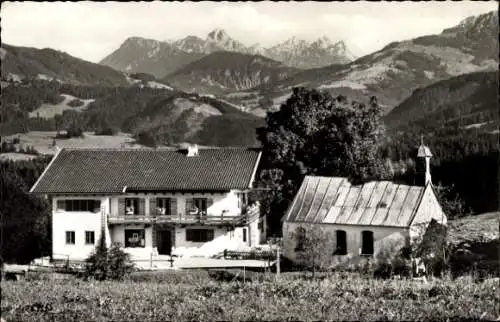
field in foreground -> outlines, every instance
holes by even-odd
[[[467,278],[459,281],[434,280],[426,284],[417,281],[397,280],[382,281],[337,274],[321,280],[303,280],[291,275],[283,274],[281,280],[277,282],[265,278],[255,282],[217,282],[202,272],[182,273],[145,276],[124,282],[86,282],[81,280],[49,279],[1,283],[2,296],[1,311],[5,321],[70,321],[74,320],[111,321],[153,321],[162,320],[181,321],[194,320],[198,321],[279,320],[299,320],[303,321],[320,320],[415,320],[449,321],[486,319],[491,321],[499,317],[500,299],[498,281],[488,280],[479,284]]]

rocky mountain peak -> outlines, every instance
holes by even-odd
[[[216,28],[207,34],[207,40],[217,42],[223,42],[231,39],[225,31],[226,30]]]
[[[457,26],[443,30],[443,33],[458,32],[466,33],[471,32],[479,32],[493,30],[498,30],[498,11],[492,11],[487,13],[476,16],[471,16],[466,18],[460,22]]]
[[[125,42],[121,45],[125,47],[131,46],[146,47],[155,47],[159,45],[160,43],[161,42],[153,39],[148,39],[140,37],[134,36],[127,38]]]

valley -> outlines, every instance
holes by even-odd
[[[435,152],[434,165],[439,178],[446,183],[456,183],[459,190],[466,194],[471,183],[489,186],[487,197],[465,196],[467,202],[484,212],[493,208],[493,183],[484,170],[492,171],[495,150],[494,139],[498,132],[497,94],[498,74],[498,13],[491,12],[470,18],[439,33],[391,43],[376,52],[358,58],[351,55],[343,42],[334,43],[324,37],[312,42],[293,38],[273,47],[247,46],[231,37],[222,29],[212,30],[205,39],[193,36],[166,42],[132,36],[98,64],[90,63],[56,50],[19,47],[2,44],[2,121],[0,133],[8,138],[16,137],[42,154],[52,153],[53,137],[69,129],[85,136],[55,139],[58,146],[98,146],[109,147],[132,146],[173,146],[186,142],[209,146],[260,146],[255,130],[265,125],[265,116],[277,110],[287,101],[295,87],[315,88],[335,95],[343,95],[354,101],[368,103],[371,96],[375,96],[385,115],[383,119],[387,129],[386,155],[397,170],[412,158],[411,151],[422,135]],[[485,164],[465,179],[457,180],[454,176],[469,162],[474,165]],[[307,57],[318,57],[315,63]]]
[[[0,262],[2,285],[1,321],[16,321],[89,320],[117,321],[180,320],[305,320],[460,321],[499,320],[500,195],[499,34],[498,8],[491,2],[366,3],[346,2],[98,2],[78,2],[12,2],[2,6],[0,158],[2,231]]]

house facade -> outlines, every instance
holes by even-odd
[[[428,148],[419,150],[419,156],[426,158],[426,174],[425,186],[411,186],[385,181],[373,181],[358,185],[351,184],[346,178],[332,177],[306,176],[284,218],[283,229],[284,255],[293,261],[301,262],[300,252],[304,250],[302,244],[306,234],[316,234],[322,238],[324,250],[331,256],[328,260],[329,265],[352,263],[358,263],[365,258],[375,257],[381,253],[394,254],[402,248],[418,241],[433,218],[440,224],[447,224],[447,219],[437,199],[431,180],[428,160],[431,156]]]
[[[107,245],[118,241],[133,258],[148,258],[153,255],[166,255],[210,257],[226,250],[247,250],[265,241],[264,219],[260,216],[258,202],[249,198],[261,152],[255,149],[233,148],[219,148],[201,149],[191,146],[186,149],[63,149],[56,154],[42,175],[32,188],[30,192],[47,196],[52,204],[52,250],[54,258],[85,259],[94,249],[103,231]]]

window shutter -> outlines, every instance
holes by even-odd
[[[170,214],[173,216],[177,216],[177,198],[171,198],[170,201]]]
[[[94,213],[99,213],[101,210],[101,201],[99,200],[94,200],[93,202],[94,210],[93,208]]]
[[[210,241],[214,239],[214,230],[207,230],[207,240],[205,241]]]
[[[119,198],[118,201],[118,215],[124,215],[125,213],[125,198]]]
[[[186,215],[189,215],[190,211],[193,207],[193,203],[194,203],[193,199],[189,198],[187,198],[186,201],[186,210],[185,208]]]
[[[65,200],[57,200],[57,209],[55,210],[60,211],[65,211],[66,209],[66,205]]]
[[[138,215],[143,216],[145,216],[145,200],[144,198],[140,198],[138,204],[139,209],[138,211]]]
[[[154,216],[159,215],[157,212],[156,206],[157,208],[157,202],[156,198],[152,198],[151,200],[150,198],[150,214]]]

